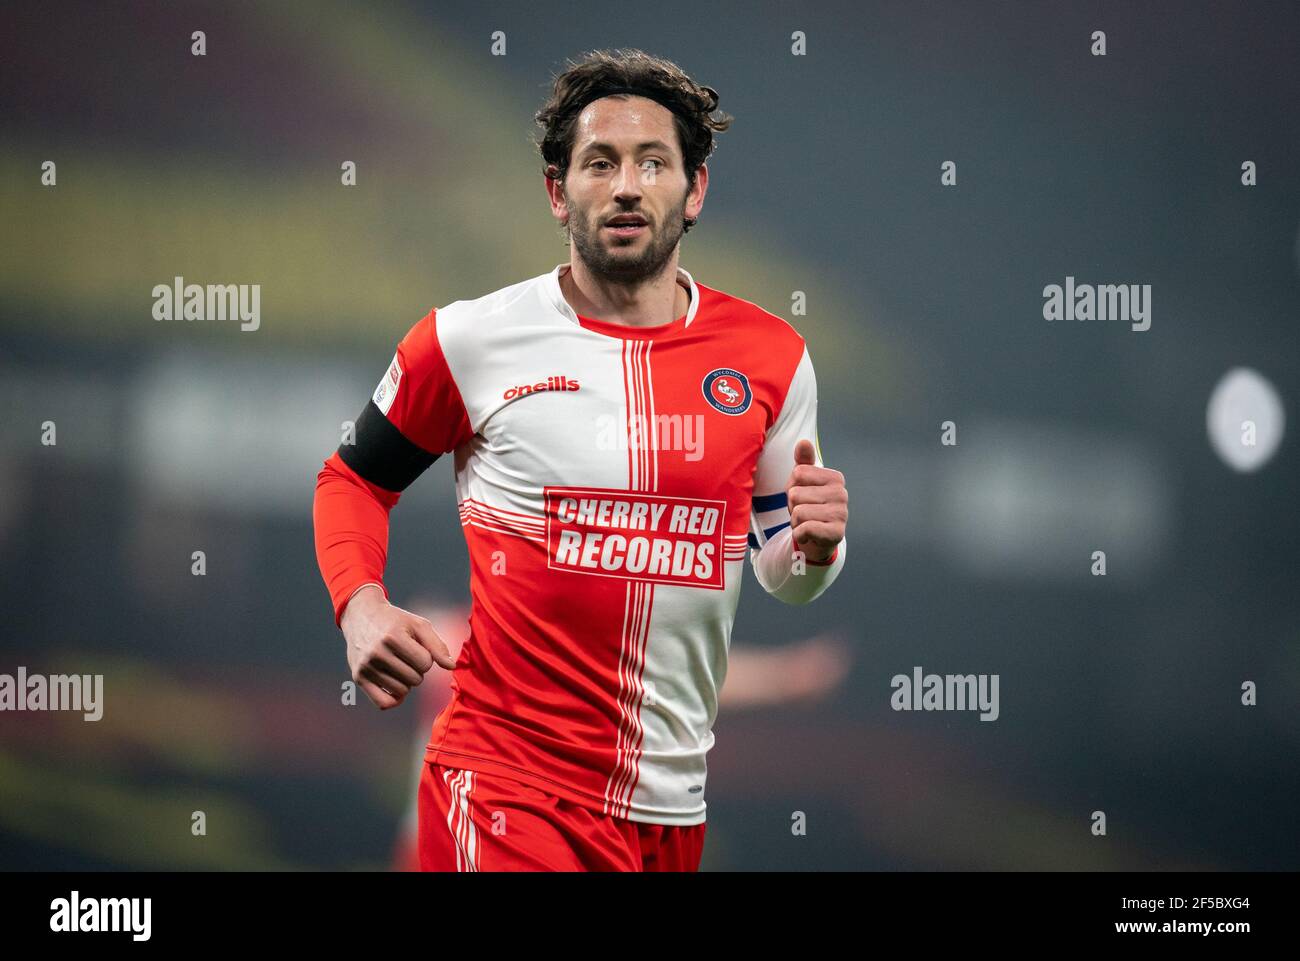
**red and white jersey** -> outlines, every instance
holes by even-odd
[[[831,584],[845,561],[846,543],[823,565],[795,562],[785,496],[799,439],[816,441],[816,376],[803,339],[785,319],[677,273],[691,300],[686,315],[660,327],[636,328],[577,316],[562,294],[559,279],[567,265],[488,295],[434,309],[409,329],[371,401],[419,452],[453,455],[457,501],[470,559],[471,630],[454,670],[452,701],[434,723],[425,757],[446,766],[514,778],[610,815],[660,824],[697,824],[705,819],[706,762],[747,554],[764,589],[789,603],[806,603]],[[381,582],[385,544],[321,562],[338,615],[359,586]],[[385,512],[397,501],[333,456],[320,478],[377,495]]]

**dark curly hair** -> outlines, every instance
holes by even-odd
[[[568,172],[577,117],[589,103],[606,95],[602,91],[630,87],[667,107],[673,114],[688,180],[693,186],[697,171],[715,149],[714,133],[728,130],[734,118],[717,110],[720,95],[713,88],[695,83],[677,64],[636,49],[590,51],[579,61],[572,61],[555,77],[551,96],[534,117],[541,130],[536,143],[543,159],[543,174],[549,179],[563,182]],[[684,221],[684,230],[689,230],[697,221],[689,218]],[[624,91],[609,96],[627,96]]]

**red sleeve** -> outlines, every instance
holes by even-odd
[[[439,454],[451,452],[473,434],[460,390],[449,368],[437,330],[436,311],[432,310],[415,324],[399,344],[393,362],[375,393],[374,402],[403,436],[428,453]]]
[[[357,589],[368,583],[377,583],[387,593],[382,581],[387,555],[389,514],[401,495],[385,490],[363,479],[344,463],[336,452],[325,462],[317,477],[313,510],[316,555],[321,573],[331,596],[336,626],[340,622],[344,608]]]
[[[349,600],[360,587],[373,582],[388,594],[383,584],[388,542],[389,515],[406,487],[441,454],[451,452],[473,434],[458,385],[449,369],[437,332],[435,311],[431,311],[407,332],[358,421],[354,443],[333,453],[317,476],[313,512],[316,554],[320,570],[330,594],[337,626]]]

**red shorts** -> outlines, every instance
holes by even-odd
[[[418,793],[419,866],[425,871],[698,871],[706,824],[678,826],[643,823],[605,815],[510,779],[425,762]]]

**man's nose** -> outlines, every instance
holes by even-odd
[[[635,199],[641,197],[642,191],[641,170],[635,163],[629,162],[622,165],[615,184],[615,196],[620,199]]]

